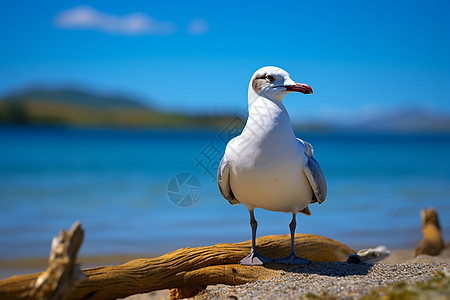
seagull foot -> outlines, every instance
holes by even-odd
[[[244,265],[262,265],[268,263],[272,263],[273,261],[273,259],[267,257],[261,254],[256,251],[252,251],[249,255],[239,261],[239,264]]]
[[[290,252],[292,253],[288,256],[283,258],[275,259],[272,261],[275,263],[281,263],[291,265],[304,265],[311,264],[311,262],[310,260],[298,257],[294,252]]]

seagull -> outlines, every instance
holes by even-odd
[[[220,191],[224,198],[234,205],[241,203],[247,207],[250,215],[250,223],[252,231],[252,242],[251,253],[238,263],[245,265],[261,265],[266,263],[309,264],[309,260],[295,256],[295,242],[296,216],[298,212],[311,216],[308,205],[316,202],[321,203],[325,200],[327,193],[326,182],[322,171],[318,163],[313,157],[313,149],[312,145],[298,138],[294,134],[288,113],[282,102],[284,96],[292,92],[299,92],[305,94],[313,94],[312,88],[306,84],[294,82],[286,71],[278,67],[268,66],[257,70],[251,78],[248,90],[248,119],[241,134],[229,141],[218,169],[217,180]],[[257,252],[255,243],[257,226],[257,222],[254,215],[254,208],[262,208],[270,211],[292,213],[292,220],[289,225],[291,236],[291,253],[286,257],[278,259],[271,259]]]

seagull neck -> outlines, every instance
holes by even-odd
[[[274,100],[264,97],[258,96],[251,98],[249,96],[249,113],[247,122],[246,127],[252,128],[252,130],[261,130],[266,134],[270,132],[278,131],[285,132],[292,132],[292,127],[289,115],[286,109],[281,101]]]
[[[254,95],[254,97],[249,97],[248,104],[249,117],[251,114],[258,115],[261,117],[264,116],[271,118],[275,118],[286,117],[289,119],[288,113],[285,107],[281,101],[274,100],[264,97],[258,95]]]

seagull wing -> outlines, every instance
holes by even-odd
[[[303,150],[306,155],[306,160],[303,166],[303,171],[307,178],[314,193],[311,203],[319,202],[319,204],[323,202],[327,195],[327,187],[325,178],[323,173],[318,163],[313,157],[313,149],[312,145],[307,142],[301,140],[297,138],[299,145]]]
[[[229,201],[231,205],[236,205],[240,203],[235,197],[232,191],[230,181],[230,166],[224,155],[219,165],[217,177],[217,181],[218,183],[219,189],[224,198]]]

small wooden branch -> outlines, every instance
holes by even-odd
[[[444,248],[444,242],[442,237],[441,228],[439,221],[438,212],[434,208],[430,207],[430,208],[421,210],[421,218],[423,238],[420,242],[413,255],[413,257],[417,257],[419,255],[426,255],[435,256],[439,255]]]
[[[212,246],[192,248],[183,248],[156,258],[136,259],[122,265],[92,268],[83,270],[86,277],[70,295],[69,299],[114,299],[131,295],[165,289],[179,289],[171,291],[172,297],[180,297],[187,293],[199,292],[205,286],[219,283],[233,285],[247,283],[273,275],[273,272],[277,272],[277,265],[257,266],[247,266],[237,265],[238,261],[249,253],[251,244],[249,241],[232,244],[219,244]],[[315,261],[331,262],[336,261],[345,261],[349,255],[355,253],[354,250],[339,242],[328,238],[309,234],[296,234],[296,251],[299,256]],[[264,255],[274,258],[278,258],[288,255],[290,251],[290,236],[286,235],[261,237],[257,239],[258,250]],[[15,276],[0,281],[0,299],[12,299],[25,292],[30,285],[40,274],[33,274],[29,275]]]
[[[31,289],[23,294],[24,298],[57,300],[64,299],[84,276],[81,271],[79,265],[76,264],[77,253],[82,243],[84,236],[84,232],[78,220],[67,233],[63,229],[58,236],[53,238],[52,243],[51,251],[49,259],[49,265],[46,271],[40,274],[38,278],[31,284]]]

